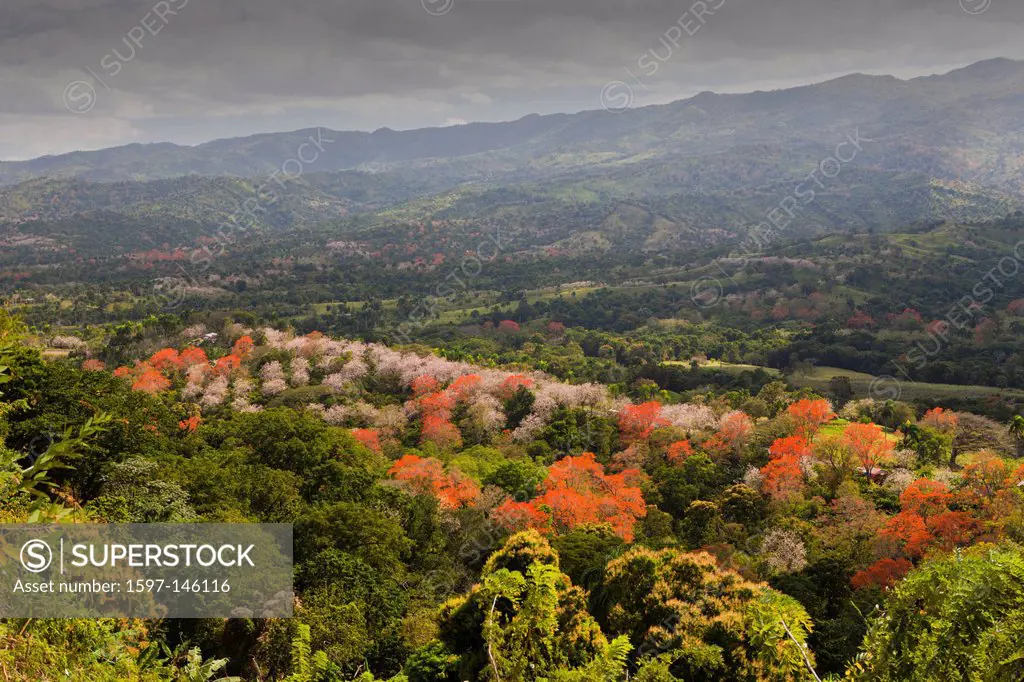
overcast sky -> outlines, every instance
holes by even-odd
[[[664,102],[709,90],[734,92],[792,86],[855,71],[911,76],[944,71],[996,55],[1024,60],[1024,0],[708,0],[693,5],[691,0],[155,0],[0,0],[0,159],[15,159],[136,142],[168,141],[191,144],[216,138],[316,126],[344,129],[411,128],[481,120],[510,120],[527,114],[600,108],[608,82],[629,83],[639,105]]]

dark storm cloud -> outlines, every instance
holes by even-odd
[[[708,89],[731,90],[782,87],[856,70],[910,75],[941,70],[990,56],[1024,57],[1019,37],[1024,26],[1024,3],[1014,0],[682,0],[378,0],[4,0],[0,13],[0,158],[167,138],[190,143],[217,136],[317,125],[345,128],[410,127],[478,119],[509,119],[531,112],[598,108],[602,86],[611,81],[631,82],[639,104],[665,101]]]

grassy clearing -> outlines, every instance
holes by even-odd
[[[876,395],[897,395],[903,400],[958,398],[962,399],[995,396],[1004,396],[1024,400],[1024,391],[987,386],[913,382],[904,378],[877,378],[869,374],[829,366],[817,366],[805,371],[787,375],[788,380],[793,386],[810,388],[822,394],[828,393],[830,380],[834,377],[847,377],[857,398],[871,397],[873,382]],[[772,376],[781,377],[782,373],[777,369],[746,364],[728,363],[712,360],[701,364],[700,368],[717,370],[734,374],[762,369]],[[690,367],[690,361],[667,361],[661,364],[670,366]]]
[[[758,370],[762,370],[771,376],[776,377],[781,376],[781,372],[774,368],[760,366],[748,364],[734,363],[727,363],[715,360],[711,360],[700,363],[699,368],[709,370],[715,370],[737,375],[747,371],[754,372]],[[688,361],[666,361],[661,364],[668,366],[674,366],[689,367],[691,363]]]
[[[830,379],[834,377],[845,377],[849,379],[855,394],[858,398],[870,396],[873,381],[877,393],[888,395],[897,395],[903,400],[954,398],[971,398],[995,396],[1008,396],[1020,399],[1024,397],[1024,391],[987,386],[942,384],[935,383],[913,382],[904,378],[877,378],[869,374],[833,367],[815,367],[808,371],[789,375],[789,382],[796,386],[808,387],[820,392],[827,391]]]
[[[837,418],[819,428],[816,437],[827,437],[840,436],[845,430],[850,423],[847,419]]]

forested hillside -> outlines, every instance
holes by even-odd
[[[0,623],[0,666],[15,679],[96,679],[197,680],[229,674],[248,680],[660,680],[800,680],[833,676],[867,680],[1012,679],[1023,674],[1013,634],[1020,621],[1024,508],[1021,417],[1006,424],[977,414],[895,400],[835,399],[762,376],[747,388],[672,391],[642,380],[611,388],[597,383],[564,383],[528,366],[484,366],[441,358],[424,347],[397,348],[239,324],[171,330],[147,324],[115,344],[52,338],[46,360],[17,319],[0,317],[3,521],[184,522],[287,522],[295,525],[295,619],[59,621],[14,619]]]

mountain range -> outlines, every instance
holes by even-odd
[[[799,88],[743,94],[702,94],[665,105],[528,117],[515,121],[407,131],[343,132],[323,128],[218,140],[192,147],[167,144],[135,145],[0,164],[0,266],[37,264],[40,276],[53,277],[52,264],[111,259],[110,273],[135,273],[140,252],[189,253],[255,202],[257,222],[267,231],[232,242],[229,252],[241,262],[266,267],[267,255],[314,259],[320,267],[325,253],[382,254],[389,267],[405,268],[441,253],[461,254],[475,236],[498,225],[522,256],[574,256],[599,253],[678,253],[690,258],[726,253],[768,224],[774,241],[790,242],[849,232],[895,233],[943,222],[975,224],[1000,219],[1024,207],[1024,63],[997,58],[944,74],[907,80],[857,74]],[[310,163],[286,162],[300,155]]]

